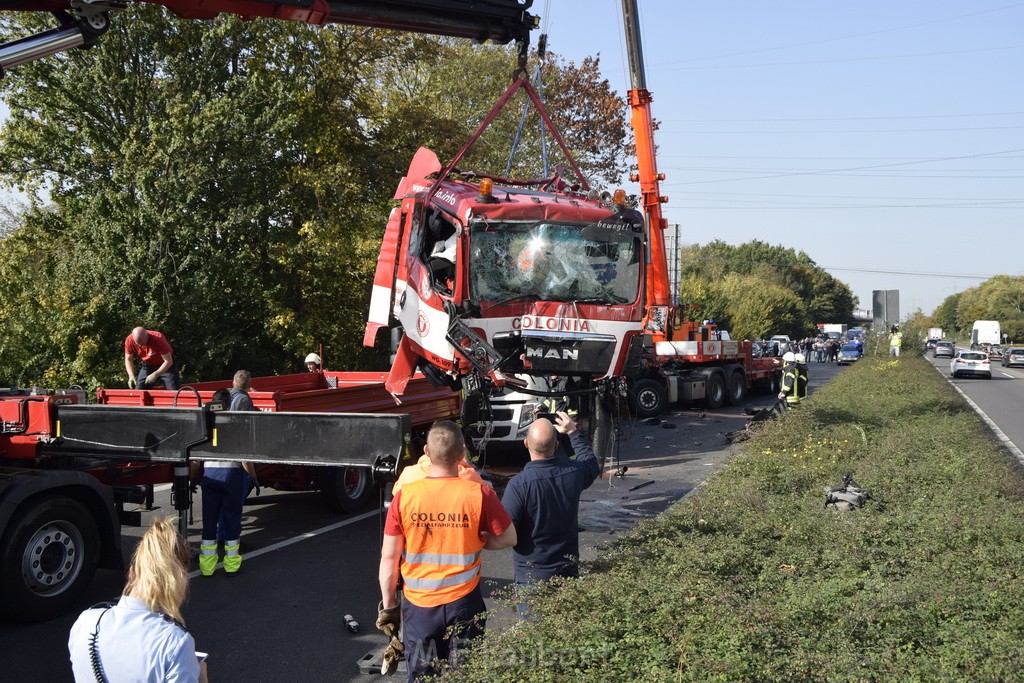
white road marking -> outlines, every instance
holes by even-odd
[[[948,377],[946,378],[953,387],[992,430],[998,439],[1014,456],[1020,463],[1024,464],[1024,454],[989,417],[962,389]],[[946,373],[939,372],[945,377]]]
[[[1006,377],[1013,378],[1016,376],[1005,372],[1002,372],[1001,374]]]
[[[243,554],[244,560],[250,560],[261,555],[278,550],[302,541],[315,537],[380,514],[380,510],[376,509],[312,531],[302,533],[295,537]],[[195,578],[201,575],[198,569],[189,573],[189,578]],[[216,568],[222,568],[223,563],[219,562]]]

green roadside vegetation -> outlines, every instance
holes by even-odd
[[[535,620],[489,636],[444,681],[1024,681],[1024,484],[1017,464],[940,374],[916,354],[900,358],[868,357],[842,373],[800,408],[766,427],[742,445],[743,452],[698,491],[612,546],[583,579],[567,582],[530,602]],[[823,509],[825,487],[839,484],[847,472],[874,497],[863,509],[841,512]]]

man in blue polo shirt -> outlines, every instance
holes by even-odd
[[[578,575],[579,541],[578,508],[581,495],[600,474],[600,465],[587,440],[566,412],[558,412],[555,425],[546,418],[537,419],[530,427],[524,442],[530,454],[530,462],[508,484],[502,502],[512,519],[516,529],[518,541],[514,548],[515,582],[521,587],[547,580],[554,576],[572,577]],[[566,458],[558,449],[558,434],[567,434],[576,455],[575,459]]]

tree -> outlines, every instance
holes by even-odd
[[[386,97],[379,98],[380,107],[369,116],[385,137],[405,144],[394,150],[396,159],[409,159],[419,145],[433,149],[444,162],[455,154],[511,82],[511,66],[516,62],[513,47],[475,46],[454,39],[407,36],[401,39],[424,58],[412,69],[394,69],[382,75]],[[627,169],[624,161],[627,142],[627,107],[600,73],[600,57],[588,57],[579,65],[550,53],[542,71],[542,90],[547,108],[585,176],[593,182],[616,183]],[[461,166],[502,175],[510,158],[511,146],[520,122],[525,94],[521,93],[502,112],[467,155]],[[516,178],[542,177],[540,117],[531,105],[509,176]],[[561,162],[567,175],[572,172],[549,134],[546,139],[550,170]],[[417,125],[433,122],[426,137],[417,134]],[[532,76],[538,55],[534,54],[527,72]]]
[[[0,324],[12,330],[0,351],[0,374],[49,383],[113,384],[122,382],[121,341],[139,323],[165,332],[178,352],[184,380],[226,377],[241,366],[258,374],[295,370],[306,353],[323,342],[332,369],[384,368],[387,349],[365,350],[360,344],[378,248],[394,188],[418,144],[435,145],[441,156],[455,152],[507,82],[512,61],[508,51],[370,29],[222,18],[207,22],[179,21],[157,8],[129,6],[96,48],[57,55],[13,70],[0,84],[11,114],[0,136],[0,179],[30,194],[22,226],[0,244],[5,279],[0,285]],[[548,89],[554,98],[603,98],[564,115],[580,129],[570,135],[593,175],[617,172],[607,164],[623,120],[611,115],[585,117],[615,100],[593,61],[578,69],[569,63],[554,70],[563,85]],[[500,135],[482,148],[482,161],[504,160],[515,116],[510,113],[502,155]],[[0,35],[24,35],[39,19],[19,16],[0,22]]]
[[[681,250],[682,276],[680,290],[683,302],[690,296],[695,283],[703,283],[709,290],[728,282],[730,293],[719,299],[722,310],[718,311],[716,320],[733,325],[732,333],[746,337],[759,336],[773,332],[799,337],[807,335],[817,322],[851,322],[856,300],[848,286],[817,266],[805,253],[755,240],[736,246],[716,240],[706,245],[689,245]],[[755,309],[763,306],[768,313],[758,314]],[[732,276],[743,276],[741,281]]]
[[[959,303],[960,294],[958,293],[953,295],[946,297],[933,313],[932,318],[934,326],[942,327],[948,336],[953,336],[962,330],[957,319],[957,311]]]

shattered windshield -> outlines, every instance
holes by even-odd
[[[638,298],[643,250],[641,229],[623,221],[610,220],[591,224],[543,222],[482,222],[471,225],[470,293],[472,300],[502,302],[520,299],[541,299],[551,301],[581,301],[610,304],[631,303]]]

